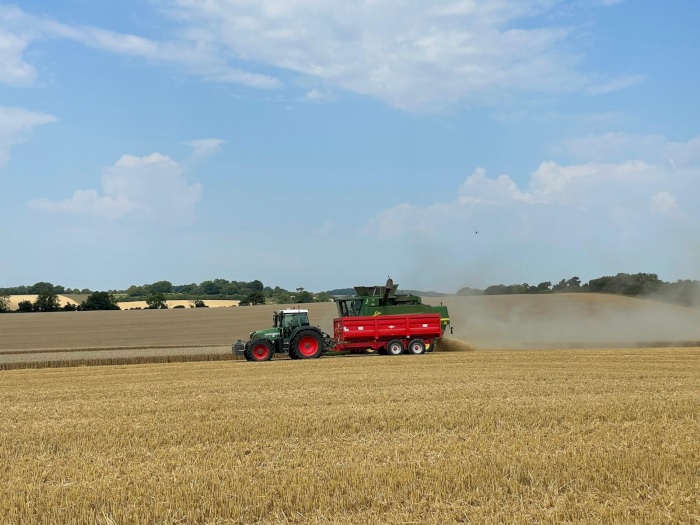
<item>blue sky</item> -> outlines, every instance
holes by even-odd
[[[115,289],[166,279],[178,284],[223,278],[314,290],[382,282],[388,273],[404,287],[445,291],[503,283],[538,282],[578,276],[583,280],[621,272],[654,272],[665,280],[700,279],[700,70],[698,66],[700,3],[692,1],[612,0],[348,0],[341,3],[324,0],[84,0],[0,2],[0,195],[5,213],[0,228],[0,287],[49,281],[69,287]]]

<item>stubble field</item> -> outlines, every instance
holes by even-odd
[[[699,523],[700,515],[700,348],[516,351],[482,351],[401,357],[336,357],[310,361],[191,363],[8,371],[0,373],[0,523],[12,524],[55,523],[588,523]]]
[[[467,340],[477,351],[394,357],[352,356],[305,361],[276,360],[268,363],[229,361],[0,371],[0,524],[83,523],[245,524],[252,523],[700,523],[700,311],[627,298],[578,296],[446,298],[455,329],[451,337]],[[230,343],[269,323],[274,306],[148,311],[0,315],[0,368],[169,360],[230,358]],[[329,332],[334,304],[311,304],[311,319]],[[653,348],[655,340],[671,348]]]

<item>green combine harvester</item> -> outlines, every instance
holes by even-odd
[[[440,313],[443,334],[449,323],[449,316],[447,307],[442,305],[438,306],[424,305],[420,296],[407,294],[397,295],[398,285],[394,285],[390,277],[385,286],[354,286],[355,296],[343,297],[334,299],[338,308],[339,317],[398,315]]]

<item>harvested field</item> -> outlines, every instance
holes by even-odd
[[[440,345],[443,352],[468,348],[489,349],[576,348],[642,346],[700,346],[700,311],[651,301],[614,296],[585,294],[538,296],[494,296],[429,298],[426,302],[436,304],[443,301],[449,308],[454,332],[446,336],[453,341]],[[231,344],[238,339],[247,339],[250,330],[271,326],[272,311],[286,305],[248,307],[98,312],[67,312],[0,315],[0,363],[63,360],[72,358],[58,352],[70,352],[73,358],[88,359],[108,358],[112,362],[119,357],[208,354],[229,352]],[[334,303],[316,303],[308,305],[312,321],[330,334],[336,311]],[[77,351],[99,353],[78,356]]]
[[[240,302],[239,300],[207,300],[209,299],[203,301],[209,308],[230,307],[238,306]],[[122,310],[139,309],[146,309],[148,305],[147,301],[122,301],[117,303]],[[173,308],[179,306],[187,308],[191,308],[192,301],[188,300],[167,300],[166,302],[169,308]]]
[[[23,301],[29,301],[33,303],[35,302],[38,296],[30,294],[28,295],[12,295],[8,297],[10,297],[9,306],[10,310],[17,310],[19,303]],[[73,295],[69,296],[65,295],[58,295],[58,300],[61,307],[65,306],[67,304],[71,304],[76,305],[80,304],[80,301],[77,301]]]
[[[311,524],[334,523],[699,523],[700,515],[700,348],[560,351],[435,353],[417,358],[343,357],[307,361],[196,363],[5,371],[0,382],[0,472],[0,522],[10,524],[69,523],[279,523]]]
[[[206,346],[230,346],[238,338],[246,338],[252,329],[271,325],[273,310],[281,306],[252,306],[251,307],[160,310],[34,313],[0,315],[0,333],[4,334],[0,342],[0,351],[54,349],[117,349],[147,347],[160,347],[164,348]],[[327,329],[331,329],[335,305],[331,303],[309,305],[312,317],[319,321],[326,319]]]

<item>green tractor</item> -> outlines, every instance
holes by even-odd
[[[233,350],[235,355],[243,355],[247,361],[269,361],[275,353],[288,354],[291,359],[311,359],[320,357],[324,351],[332,346],[333,342],[327,334],[309,323],[308,310],[300,309],[286,309],[274,312],[273,317],[273,327],[259,330],[250,333],[248,342],[238,341],[234,344]]]

